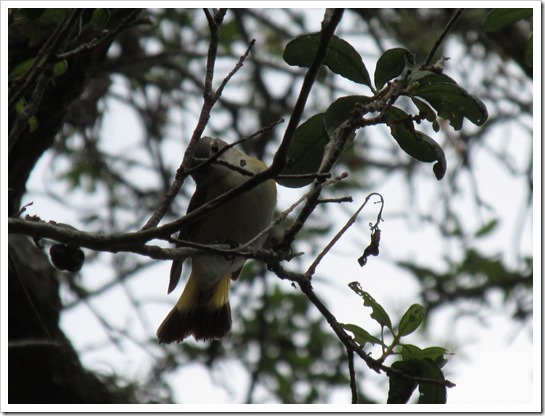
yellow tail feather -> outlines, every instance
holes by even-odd
[[[207,340],[225,337],[231,328],[231,317],[229,299],[230,275],[223,276],[211,289],[202,290],[196,277],[191,273],[183,292],[177,303],[162,323],[157,332],[159,343],[180,342],[192,334],[196,340]]]

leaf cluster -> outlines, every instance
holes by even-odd
[[[363,299],[364,306],[371,309],[370,317],[381,327],[380,337],[375,336],[356,324],[340,324],[345,329],[352,333],[356,342],[363,348],[368,344],[381,346],[382,354],[378,360],[382,362],[391,357],[401,357],[390,365],[395,371],[389,373],[390,386],[387,403],[407,403],[416,387],[419,387],[419,396],[418,403],[427,403],[442,404],[446,403],[447,394],[446,392],[447,384],[441,368],[447,363],[445,356],[448,352],[445,348],[435,346],[422,349],[414,345],[403,343],[402,339],[417,330],[423,323],[426,311],[422,305],[414,304],[407,309],[396,326],[393,325],[392,320],[382,305],[375,300],[369,293],[363,290],[358,282],[353,282],[348,285],[355,293]],[[386,342],[385,329],[391,334],[391,342]]]

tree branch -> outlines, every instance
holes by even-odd
[[[189,174],[187,170],[189,163],[193,156],[197,142],[202,135],[210,117],[211,110],[219,98],[226,84],[242,65],[253,45],[251,42],[245,53],[240,58],[235,67],[227,76],[220,85],[216,91],[212,94],[212,83],[219,39],[219,26],[221,25],[227,9],[221,9],[212,16],[206,8],[204,11],[208,21],[211,34],[211,38],[208,51],[203,95],[204,100],[198,121],[185,152],[182,162],[176,173],[175,178],[164,198],[162,202],[152,215],[146,224],[141,229],[145,230],[156,227],[164,216],[178,193]]]
[[[292,141],[295,131],[298,126],[311,90],[319,70],[325,60],[329,43],[342,17],[344,9],[335,9],[332,14],[327,12],[322,23],[322,27],[320,41],[316,55],[306,74],[299,94],[283,138],[281,143],[274,157],[272,165],[270,169],[276,173],[280,173],[284,169],[287,159],[288,151]]]
[[[352,404],[358,404],[359,402],[358,392],[357,387],[357,383],[355,371],[354,366],[354,352],[348,348],[347,347],[348,362],[350,382],[351,391],[352,395]]]
[[[464,9],[462,8],[456,11],[447,24],[440,36],[439,36],[427,57],[422,67],[425,68],[429,66],[435,54],[446,36],[449,32],[452,27],[461,15]]]

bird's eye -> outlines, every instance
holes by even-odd
[[[219,151],[219,147],[218,143],[214,142],[213,144],[212,142],[211,149],[214,154],[218,152]]]

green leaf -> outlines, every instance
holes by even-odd
[[[408,90],[412,92],[412,88],[417,87],[423,87],[431,84],[442,83],[440,82],[456,84],[455,80],[444,74],[440,74],[432,71],[419,69],[413,72],[408,80],[409,84]]]
[[[329,137],[324,126],[324,113],[319,113],[307,120],[296,129],[293,140],[288,151],[288,167],[281,173],[287,175],[296,175],[314,173],[319,169],[324,153],[324,146],[329,142]],[[311,183],[313,179],[307,178],[302,179],[298,178],[281,178],[276,180],[280,185],[292,188],[298,188]]]
[[[455,130],[461,130],[464,117],[479,127],[487,120],[488,116],[486,107],[482,101],[476,97],[469,94],[462,88],[456,84],[445,82],[437,82],[426,85],[419,84],[419,86],[410,90],[411,94],[422,98],[428,102],[437,112],[440,117],[447,119]]]
[[[17,78],[26,72],[31,66],[35,59],[36,58],[30,58],[21,62],[14,67],[10,72],[8,76],[8,80],[11,81]]]
[[[444,355],[448,354],[448,350],[442,347],[435,346],[422,349],[414,345],[410,344],[403,344],[401,348],[401,355],[403,360],[422,359],[430,359],[434,361],[444,361]]]
[[[397,373],[391,372],[389,375],[389,388],[387,404],[403,404],[407,403],[417,386],[417,382],[411,379]],[[390,366],[394,369],[402,372],[407,375],[416,376],[419,374],[419,366],[416,360],[410,361],[399,361],[395,362]]]
[[[29,127],[29,131],[32,133],[37,130],[38,126],[38,120],[36,116],[32,115],[28,118],[27,123]],[[23,98],[21,98],[15,105],[15,109],[18,114],[20,114],[24,112],[27,105],[27,101]]]
[[[330,40],[324,64],[329,67],[331,71],[355,82],[371,87],[371,82],[369,74],[358,52],[346,41],[334,35]],[[291,66],[310,67],[316,55],[320,41],[321,33],[316,33],[304,34],[293,39],[286,45],[283,56],[284,60]]]
[[[103,30],[106,26],[110,18],[110,13],[108,9],[100,8],[96,8],[93,12],[91,19],[91,25],[94,31],[99,31]]]
[[[355,340],[360,346],[364,346],[366,343],[377,344],[383,345],[381,340],[374,336],[364,329],[356,325],[352,324],[346,324],[340,323],[340,326],[344,329],[353,333]]]
[[[393,330],[391,319],[387,313],[384,309],[369,293],[362,290],[360,284],[357,282],[351,282],[349,285],[350,288],[362,298],[364,302],[364,306],[371,307],[372,311],[370,316],[383,327],[385,326],[391,330]]]
[[[446,387],[440,384],[423,382],[418,383],[411,379],[395,373],[390,373],[390,388],[389,392],[388,403],[407,403],[412,393],[418,384],[420,395],[418,404],[442,404],[446,403]],[[402,372],[408,376],[423,378],[443,382],[445,381],[442,371],[435,361],[429,358],[404,358],[403,361],[394,362],[391,366],[392,368]]]
[[[499,222],[498,221],[497,219],[493,219],[484,225],[475,233],[475,237],[482,237],[488,234],[494,230],[497,226]]]
[[[27,123],[29,127],[29,131],[32,133],[37,130],[38,126],[38,120],[36,116],[33,115],[28,118]]]
[[[379,90],[389,81],[401,75],[407,64],[414,65],[415,63],[415,55],[403,48],[394,48],[388,50],[383,53],[377,62],[374,78],[376,88]]]
[[[446,354],[453,354],[448,352],[449,351],[442,347],[429,347],[421,350],[421,358],[427,358],[433,360],[439,367],[443,367],[447,361],[444,356]]]
[[[494,9],[488,14],[483,23],[483,29],[487,32],[492,32],[497,31],[506,26],[522,19],[533,16],[533,9],[529,8],[524,9],[522,8],[500,8],[498,9]]]
[[[433,123],[437,119],[435,111],[426,103],[423,101],[415,97],[411,97],[412,102],[415,104],[419,111],[419,114],[424,117],[428,121]]]
[[[446,386],[433,383],[429,383],[421,382],[419,385],[420,396],[418,402],[420,404],[445,404],[447,399]],[[445,381],[445,379],[442,371],[434,361],[426,358],[418,361],[419,369],[419,377],[440,381]]]
[[[37,24],[41,27],[57,25],[60,23],[65,16],[68,9],[66,8],[48,8],[37,18]]]
[[[439,181],[444,177],[447,167],[446,157],[440,145],[430,137],[414,128],[414,123],[404,111],[397,107],[393,106],[387,110],[387,123],[390,128],[392,137],[397,141],[402,150],[419,161],[426,162],[437,162],[433,168],[434,174]]]
[[[358,104],[366,105],[373,101],[371,97],[356,95],[342,97],[334,101],[327,109],[324,116],[324,121],[326,130],[330,136],[337,127],[338,127],[349,118],[352,112]]]
[[[63,60],[56,63],[53,68],[53,74],[56,78],[57,77],[65,73],[68,67],[68,63],[67,60]]]
[[[27,104],[26,99],[22,98],[15,104],[15,109],[18,114],[19,114],[24,111],[24,109],[26,105]]]
[[[426,308],[421,305],[417,304],[413,304],[405,313],[402,318],[399,325],[398,334],[401,337],[408,335],[416,330],[421,324],[423,320],[426,313]]]
[[[421,355],[422,349],[414,345],[410,344],[403,344],[402,346],[401,353],[402,359],[405,360],[417,359],[421,358]]]

